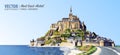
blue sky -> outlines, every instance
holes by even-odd
[[[0,44],[8,44],[13,45],[13,44],[17,45],[29,44],[29,42],[31,39],[35,39],[39,37],[44,35],[49,29],[51,24],[56,22],[64,17],[68,17],[70,7],[72,6],[73,12],[73,14],[78,16],[82,22],[83,21],[84,21],[87,27],[87,31],[88,30],[92,32],[96,32],[99,35],[114,40],[117,45],[119,44],[120,46],[120,39],[119,35],[120,31],[120,20],[120,0],[58,0],[38,0],[5,0],[0,0]],[[44,7],[40,8],[37,10],[4,10],[4,5],[6,4],[40,4],[44,4]]]

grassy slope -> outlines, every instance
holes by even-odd
[[[95,52],[97,49],[95,46],[80,46],[82,47],[78,46],[77,48],[81,51],[85,51],[84,52],[77,55],[89,55]]]

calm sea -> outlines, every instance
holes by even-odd
[[[66,48],[54,47],[30,47],[26,45],[0,45],[0,55],[66,55],[70,52],[67,50],[70,50]]]

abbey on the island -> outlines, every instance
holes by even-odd
[[[46,33],[44,37],[36,38],[38,39],[30,41],[32,47],[33,46],[37,46],[41,45],[39,46],[47,45],[51,45],[49,46],[59,44],[61,47],[64,42],[67,43],[71,44],[71,46],[84,46],[88,45],[99,46],[113,46],[114,48],[115,44],[113,40],[112,42],[112,40],[105,37],[100,36],[95,33],[96,32],[87,31],[87,28],[85,24],[84,23],[83,21],[82,23],[76,15],[73,15],[72,10],[72,8],[70,8],[70,12],[67,18],[62,18],[62,20],[60,20],[56,23],[51,24],[50,28],[47,33]]]
[[[57,30],[61,32],[63,32],[67,29],[74,30],[78,30],[78,29],[86,31],[86,27],[84,23],[85,22],[81,22],[78,17],[72,14],[72,8],[70,8],[70,10],[69,17],[67,18],[62,18],[62,20],[57,22],[58,23],[51,24],[50,29],[53,30]]]

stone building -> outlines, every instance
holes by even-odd
[[[81,22],[78,17],[72,14],[72,8],[70,8],[70,10],[69,17],[67,18],[62,18],[62,20],[57,22],[58,23],[55,23],[50,26],[50,30],[58,30],[59,32],[63,32],[67,29],[74,30],[80,29],[86,31],[86,27],[84,23],[85,22]]]
[[[93,33],[90,32],[89,34],[86,34],[85,38],[86,38],[83,42],[82,40],[83,46],[89,45],[98,46],[110,46],[114,47],[115,46],[114,41],[113,41],[110,39],[96,35],[93,31]]]

